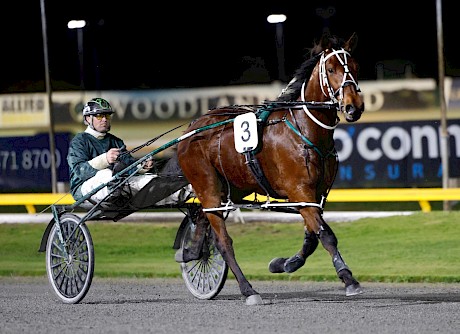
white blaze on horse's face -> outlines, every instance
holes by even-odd
[[[344,88],[347,86],[352,86],[355,93],[359,93],[360,91],[358,84],[350,70],[348,61],[351,56],[349,52],[342,48],[338,50],[332,49],[332,51],[327,50],[323,52],[320,59],[319,74],[320,85],[324,95],[330,99],[334,103],[338,103],[340,111],[344,113],[346,120],[351,122],[359,119],[363,110],[363,105],[361,100],[361,105],[357,106],[353,104],[344,103]],[[338,87],[334,89],[329,80],[328,74],[338,74],[337,68],[334,66],[328,67],[328,61],[334,56],[343,69],[342,73],[342,77]]]

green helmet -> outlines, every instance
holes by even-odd
[[[108,101],[102,98],[94,98],[92,99],[86,103],[83,109],[83,116],[93,115],[103,113],[107,113],[111,114],[114,113],[114,112],[111,106]]]

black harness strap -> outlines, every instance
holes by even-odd
[[[255,155],[257,153],[262,149],[263,135],[263,129],[266,125],[270,114],[273,110],[272,106],[271,106],[267,108],[262,108],[257,111],[257,116],[258,120],[257,124],[259,140],[259,146],[250,151],[247,151],[243,153],[245,157],[245,162],[248,166],[258,184],[264,191],[267,195],[273,198],[281,198],[271,186],[266,177],[260,165],[258,160]]]
[[[252,151],[243,152],[246,160],[246,163],[249,167],[258,184],[270,197],[275,198],[281,198],[273,189],[267,180],[259,163],[257,159],[254,155]]]

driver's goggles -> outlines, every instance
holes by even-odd
[[[99,120],[102,120],[105,116],[106,120],[110,120],[112,115],[110,114],[104,113],[102,114],[95,114],[94,117]]]

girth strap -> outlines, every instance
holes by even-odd
[[[248,165],[252,173],[260,187],[264,190],[266,194],[273,198],[281,198],[273,189],[266,178],[260,165],[257,159],[254,155],[252,151],[245,151],[244,154],[246,161],[245,163]]]

